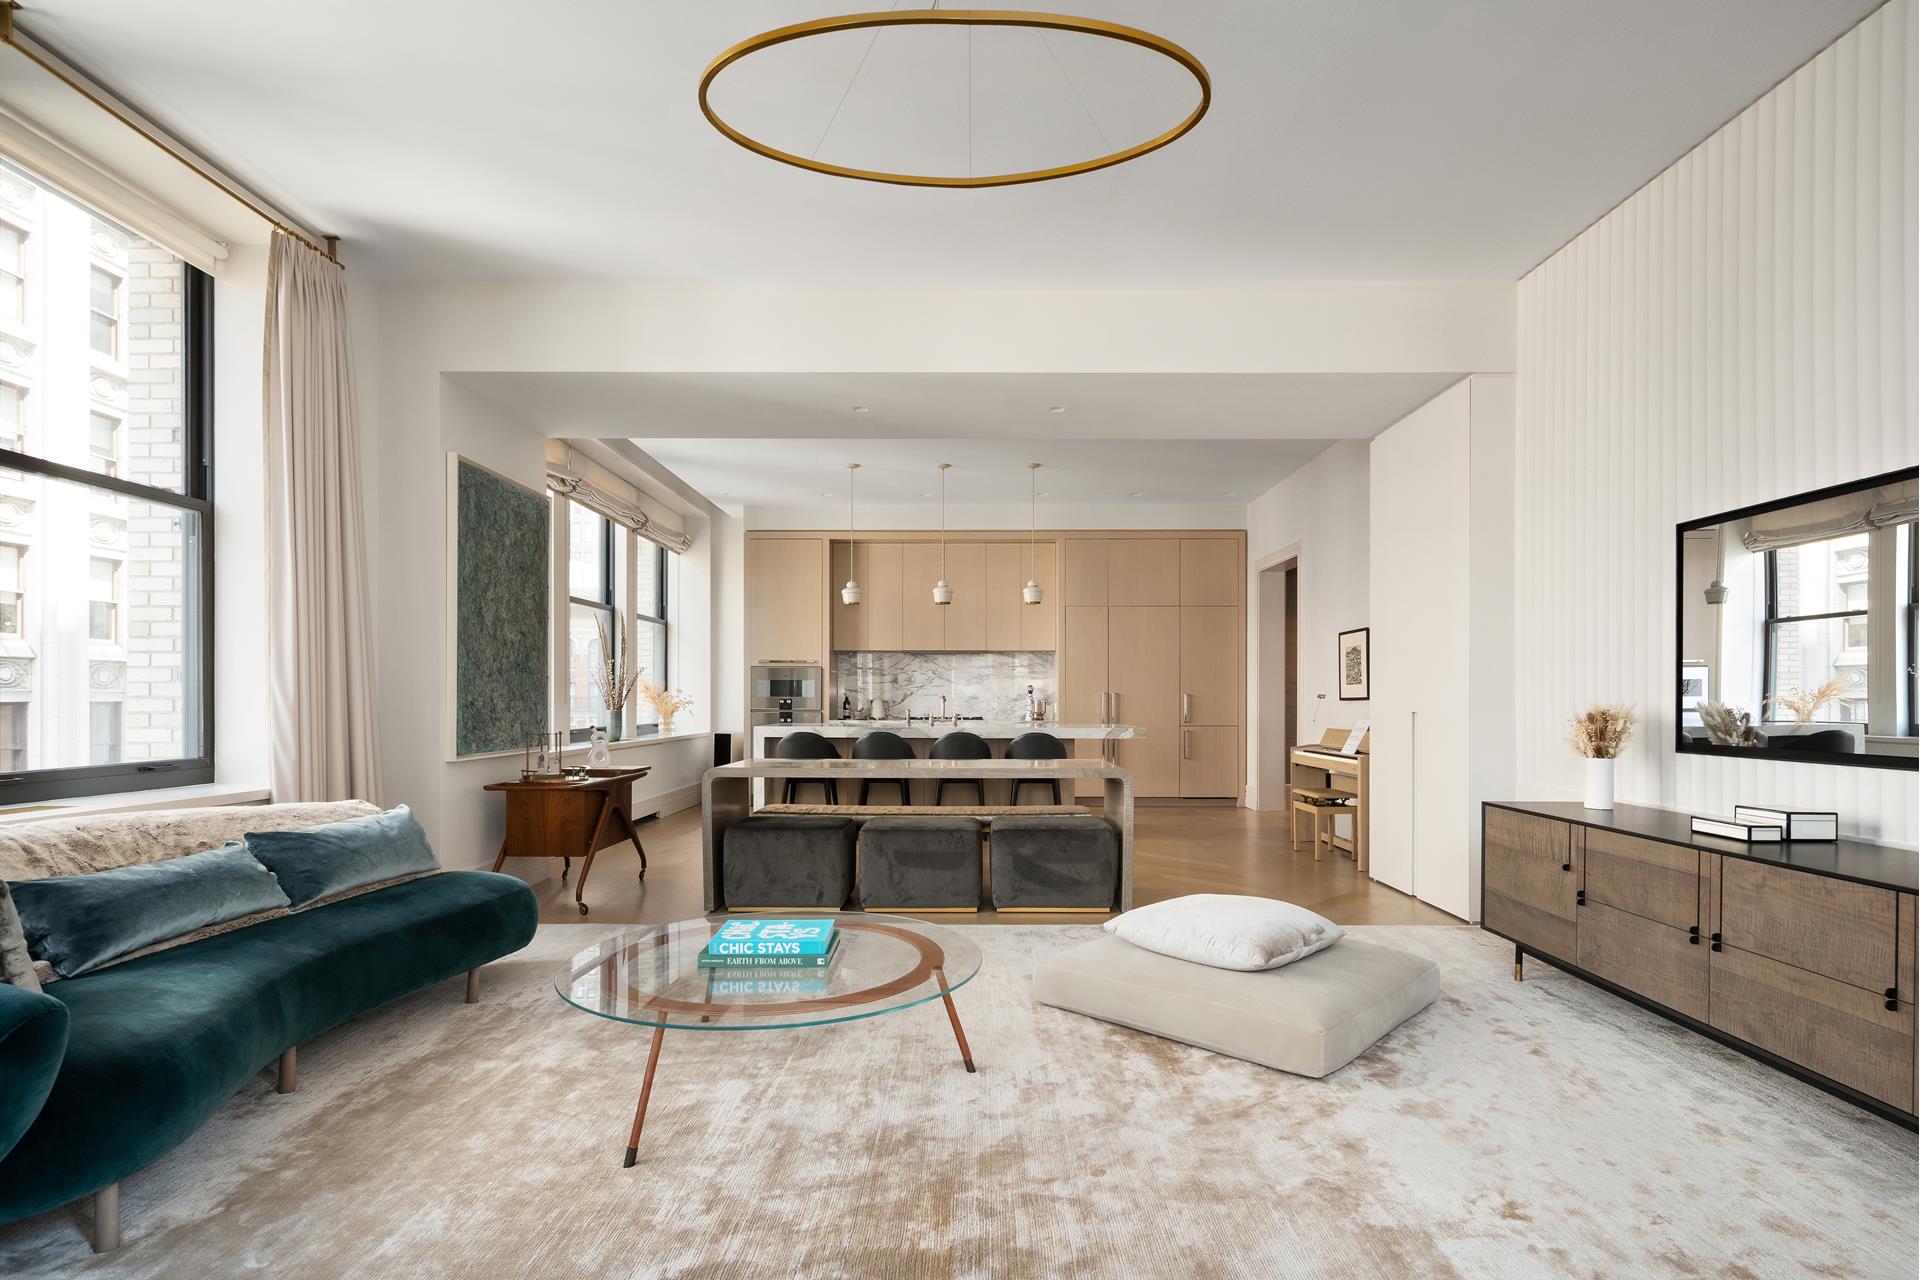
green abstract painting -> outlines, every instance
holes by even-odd
[[[453,513],[450,544],[453,588],[453,746],[456,757],[520,749],[526,734],[544,731],[548,719],[551,607],[548,586],[550,559],[548,497],[456,455],[450,458]]]

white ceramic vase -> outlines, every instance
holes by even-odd
[[[1587,758],[1585,762],[1585,785],[1584,808],[1599,810],[1611,810],[1614,806],[1614,770],[1615,760],[1611,758]]]

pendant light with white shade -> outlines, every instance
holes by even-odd
[[[1043,600],[1043,590],[1037,581],[1034,568],[1037,557],[1037,472],[1042,464],[1034,462],[1029,464],[1030,478],[1030,503],[1029,578],[1022,591],[1023,602],[1027,605],[1040,605]]]
[[[851,536],[855,527],[854,482],[855,474],[862,464],[855,462],[847,464],[849,472],[849,554],[848,558],[850,575],[840,594],[844,604],[850,606],[860,605],[864,598],[863,588],[859,585],[853,570],[855,559],[853,554],[854,546]]]
[[[943,462],[939,464],[940,480],[940,577],[932,589],[933,603],[937,606],[946,606],[952,604],[954,593],[945,576],[946,495],[946,474],[952,464]]]

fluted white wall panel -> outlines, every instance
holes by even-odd
[[[1565,743],[1568,715],[1593,701],[1633,701],[1647,719],[1642,736],[1617,767],[1621,800],[1726,813],[1737,803],[1789,803],[1838,809],[1846,830],[1910,845],[1917,836],[1915,773],[1724,759],[1675,753],[1675,523],[1913,464],[1920,453],[1916,422],[1916,0],[1892,0],[1522,280],[1519,290],[1516,543],[1518,742],[1522,791],[1531,796],[1578,794],[1579,764]]]

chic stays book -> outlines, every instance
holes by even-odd
[[[1777,823],[1761,823],[1732,819],[1723,819],[1695,816],[1690,820],[1693,833],[1749,842],[1781,842],[1784,838],[1784,827]]]
[[[754,918],[727,920],[711,937],[705,951],[715,956],[791,956],[824,955],[836,930],[832,919],[805,919]]]
[[[829,981],[825,975],[805,976],[806,971],[798,971],[803,976],[768,975],[765,970],[754,970],[752,976],[746,976],[748,971],[729,966],[724,976],[716,975],[710,979],[709,995],[713,997],[823,997],[829,993]]]
[[[712,954],[712,942],[697,956],[697,967],[703,969],[754,970],[822,970],[830,964],[840,942],[837,932],[829,939],[826,951],[818,954]]]
[[[1833,812],[1810,811],[1764,806],[1735,806],[1733,817],[1739,821],[1781,826],[1788,840],[1838,841],[1838,814]]]

